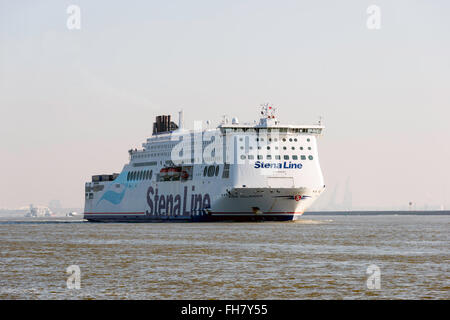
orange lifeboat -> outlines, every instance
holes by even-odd
[[[165,167],[161,169],[160,172],[160,177],[162,180],[166,180],[168,176],[168,168],[165,168]]]
[[[177,167],[172,167],[168,169],[168,179],[171,180],[178,180],[180,174],[181,168]]]
[[[189,175],[186,171],[182,170],[184,171],[181,171],[181,176],[182,180],[188,180],[189,176]]]

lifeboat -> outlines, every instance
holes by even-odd
[[[181,171],[181,179],[184,180],[188,180],[189,176],[189,175],[186,171],[182,170],[184,171]]]
[[[168,168],[162,168],[160,171],[160,177],[162,180],[166,180],[168,176]]]
[[[172,168],[168,168],[168,179],[171,180],[179,180],[180,172],[181,172],[181,168],[179,167],[170,167]]]

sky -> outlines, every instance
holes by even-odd
[[[316,123],[320,115],[326,128],[318,143],[320,160],[327,188],[313,208],[320,209],[405,209],[411,201],[415,208],[450,208],[450,2],[418,0],[268,1],[264,0],[176,1],[0,0],[0,208],[11,208],[59,200],[64,207],[83,207],[85,183],[94,174],[119,172],[128,160],[127,150],[140,146],[151,134],[154,117],[163,113],[175,116],[182,107],[186,125],[192,127],[195,120],[211,120],[216,124],[224,113],[248,122],[257,119],[260,103],[269,102],[278,107],[278,117],[281,122],[296,124]],[[368,28],[368,21],[375,17],[366,10],[374,4],[379,8],[379,29]],[[68,20],[73,21],[73,11],[67,11],[71,4],[80,9],[79,29],[68,28]]]

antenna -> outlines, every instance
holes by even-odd
[[[179,113],[179,126],[178,124],[179,129],[182,129],[184,124],[183,111],[184,110],[180,110]]]

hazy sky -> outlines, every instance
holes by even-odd
[[[336,203],[342,202],[346,183],[351,193],[353,206],[359,208],[382,208],[406,206],[412,200],[418,208],[427,205],[450,207],[450,1],[431,0],[255,1],[104,1],[74,0],[70,1],[0,0],[0,208],[46,203],[58,198],[63,206],[82,207],[84,200],[84,183],[94,174],[119,172],[128,158],[127,150],[141,145],[151,133],[153,120],[158,113],[174,114],[183,106],[187,126],[197,119],[218,121],[223,114],[238,117],[242,122],[257,119],[259,104],[268,101],[279,107],[278,115],[281,122],[298,124],[316,122],[320,114],[327,128],[319,142],[320,159],[328,191],[317,201],[317,208],[330,206],[333,190],[337,189]],[[81,10],[81,30],[68,30],[67,6],[77,4]],[[373,30],[367,28],[367,8],[373,3],[381,9],[381,29]]]

